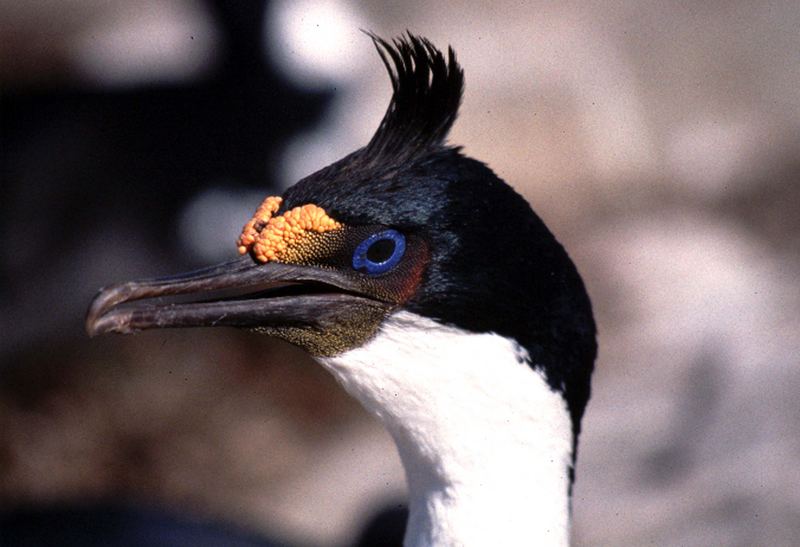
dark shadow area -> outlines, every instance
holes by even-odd
[[[165,547],[278,547],[284,544],[224,525],[191,519],[185,516],[151,508],[112,504],[93,504],[22,508],[0,515],[0,545],[7,547]]]
[[[402,546],[408,518],[408,508],[404,505],[400,503],[395,503],[387,506],[375,514],[367,524],[355,544],[355,547],[398,547]]]
[[[0,116],[2,120],[0,207],[0,326],[5,333],[0,344],[0,357],[50,337],[82,336],[82,316],[88,299],[99,286],[127,274],[141,273],[145,267],[159,267],[164,272],[182,270],[192,262],[174,235],[177,214],[193,195],[212,185],[226,184],[230,189],[268,188],[275,179],[277,157],[290,137],[316,123],[332,95],[328,92],[313,92],[293,86],[266,59],[263,36],[266,2],[208,2],[220,39],[220,49],[206,77],[184,83],[105,89],[90,88],[76,84],[65,87],[15,87],[13,82],[4,82]]]

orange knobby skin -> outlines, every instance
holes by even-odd
[[[331,218],[322,208],[312,204],[306,204],[292,209],[279,216],[273,217],[282,203],[282,197],[271,196],[266,198],[258,208],[253,217],[245,225],[237,242],[239,254],[252,253],[254,258],[263,263],[279,260],[282,253],[301,242],[310,234],[321,233],[341,228],[342,224]]]

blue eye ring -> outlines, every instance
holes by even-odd
[[[355,270],[361,271],[371,275],[379,275],[387,272],[396,266],[402,258],[405,252],[406,244],[404,235],[397,231],[392,229],[387,229],[373,234],[362,241],[356,248],[353,254],[352,265]],[[368,257],[368,253],[373,245],[382,241],[389,241],[394,244],[394,248],[388,258],[377,262],[372,260]]]

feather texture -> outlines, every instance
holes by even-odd
[[[390,76],[393,92],[389,106],[376,132],[364,150],[365,156],[377,162],[390,157],[392,162],[405,161],[436,147],[442,146],[457,116],[464,88],[464,75],[452,48],[448,48],[447,58],[427,39],[408,33],[389,42],[368,32]]]

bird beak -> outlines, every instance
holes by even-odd
[[[87,314],[86,329],[90,336],[111,332],[128,333],[146,329],[177,327],[224,326],[259,328],[309,328],[322,332],[354,314],[385,314],[394,305],[369,294],[358,274],[329,269],[278,263],[259,264],[246,256],[236,260],[186,274],[157,279],[127,282],[102,289],[94,299]]]

